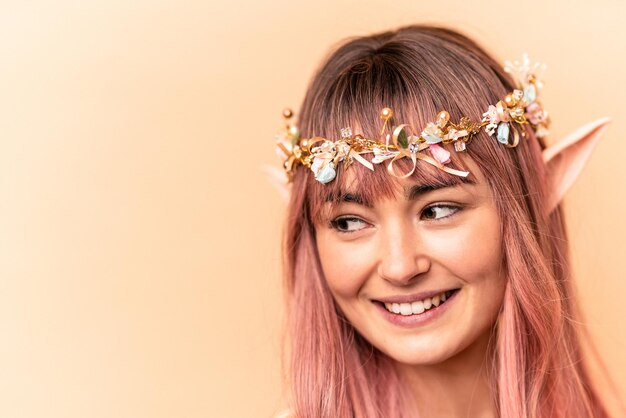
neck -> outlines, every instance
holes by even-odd
[[[414,398],[421,417],[444,418],[458,418],[462,417],[491,418],[497,417],[496,407],[493,395],[491,355],[488,351],[490,334],[486,333],[473,344],[460,353],[442,363],[431,365],[417,365],[397,364],[398,370],[401,376],[409,386],[410,391]]]

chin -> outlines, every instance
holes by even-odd
[[[390,347],[384,351],[386,355],[395,361],[402,364],[415,366],[422,365],[435,365],[443,363],[457,355],[461,350],[444,347],[440,342],[427,344],[426,348],[423,343],[417,344],[408,343],[401,347]]]
[[[461,365],[466,362],[475,360],[478,358],[483,358],[487,352],[491,338],[491,329],[488,328],[483,332],[477,335],[472,334],[451,336],[439,335],[435,338],[426,338],[423,336],[420,338],[410,338],[403,340],[399,338],[395,340],[396,344],[393,346],[386,344],[385,350],[381,350],[394,361],[403,365],[418,366],[428,366],[443,365],[444,363]]]
[[[396,355],[389,356],[396,362],[406,365],[415,366],[423,365],[421,366],[430,366],[440,364],[453,357],[442,353],[399,353]]]

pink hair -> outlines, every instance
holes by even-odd
[[[507,149],[482,132],[468,147],[467,156],[477,164],[494,192],[501,222],[507,283],[503,304],[494,330],[493,353],[493,397],[502,418],[531,417],[607,417],[606,412],[593,387],[581,354],[579,314],[575,301],[567,250],[567,241],[561,208],[546,214],[545,206],[548,194],[545,168],[541,155],[544,146],[528,128],[527,136],[516,149]],[[514,87],[501,65],[468,38],[448,29],[420,26],[412,26],[351,40],[338,48],[324,63],[313,79],[300,110],[299,126],[304,137],[319,136],[333,139],[342,127],[358,125],[365,137],[376,137],[380,128],[378,113],[384,107],[393,107],[396,119],[421,128],[442,109],[447,109],[455,121],[464,115],[478,121],[488,105],[496,102]],[[335,181],[323,186],[316,182],[311,172],[300,166],[295,176],[288,212],[285,246],[285,269],[290,344],[289,381],[292,409],[296,417],[416,417],[414,406],[390,360],[357,333],[336,306],[323,276],[316,248],[315,231],[324,202],[341,192],[342,169]],[[355,170],[359,194],[372,201],[391,194],[393,180],[380,165],[372,173],[355,164],[348,169]],[[413,175],[424,183],[449,174],[436,170],[419,170]],[[460,154],[452,153],[451,167],[464,168]]]

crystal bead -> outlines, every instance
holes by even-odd
[[[525,99],[527,103],[533,103],[536,99],[536,89],[534,84],[529,84],[524,90],[524,99]]]
[[[501,122],[498,126],[497,131],[497,139],[500,143],[507,144],[508,144],[509,140],[509,135],[510,129],[509,124],[505,122]]]
[[[320,169],[315,176],[316,180],[323,184],[325,184],[333,180],[336,176],[336,172],[333,163],[329,162]]]
[[[422,132],[422,136],[426,143],[431,144],[436,144],[442,141],[442,138],[439,137],[425,132]]]
[[[467,150],[466,149],[466,143],[462,141],[458,141],[454,143],[454,145],[455,151],[459,152]]]

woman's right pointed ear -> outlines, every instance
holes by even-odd
[[[273,166],[266,165],[262,167],[262,168],[266,175],[269,182],[279,193],[284,202],[286,203],[289,201],[291,189],[291,183],[286,182],[285,171]]]
[[[543,158],[546,165],[550,191],[550,198],[547,208],[549,214],[553,211],[562,199],[571,186],[578,177],[596,145],[610,123],[612,119],[605,117],[586,124],[554,144],[546,148],[543,152]]]

